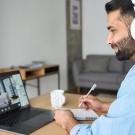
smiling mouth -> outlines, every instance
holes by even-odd
[[[119,50],[117,46],[113,45],[111,45],[111,47],[114,51],[116,54],[117,54]]]
[[[116,54],[117,54],[119,50],[117,49],[119,48],[114,47],[116,48],[112,48]]]

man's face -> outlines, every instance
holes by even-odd
[[[127,27],[126,22],[125,24],[124,19],[121,19],[121,15],[119,10],[115,10],[117,11],[110,12],[107,17],[108,17],[108,27],[107,27],[109,32],[108,34],[107,43],[111,46],[115,53],[118,60],[126,60],[131,59],[131,58],[135,53],[135,44],[133,38],[132,38],[130,33],[129,31],[129,27]]]

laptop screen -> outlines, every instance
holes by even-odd
[[[0,114],[2,114],[15,109],[23,108],[29,105],[29,103],[27,95],[21,78],[19,71],[18,72],[2,73],[0,73]]]

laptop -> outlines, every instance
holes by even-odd
[[[0,73],[0,129],[5,130],[7,130],[22,134],[28,134],[40,128],[46,124],[52,121],[53,121],[53,114],[51,110],[34,108],[31,107],[30,104],[26,91],[24,87],[22,79],[19,71],[10,71],[12,72]]]

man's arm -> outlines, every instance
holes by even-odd
[[[104,113],[108,112],[110,106],[112,102],[103,102],[102,111]]]
[[[84,135],[82,134],[88,135],[92,135],[91,132],[91,125],[89,124],[79,124],[79,122],[74,119],[73,114],[69,111],[59,110],[57,110],[54,112],[55,114],[54,118],[57,124],[58,124],[63,128],[68,131],[70,135]]]
[[[90,109],[90,108],[97,112],[105,113],[108,112],[111,102],[106,102],[102,101],[96,97],[91,95],[90,95],[86,98],[85,99],[82,95],[80,98],[79,102],[82,102],[82,106],[81,107],[85,109]]]
[[[69,134],[70,132],[70,135],[92,135],[91,125],[89,124],[79,124],[75,126],[70,130]]]
[[[78,121],[74,119],[72,112],[65,110],[56,110],[55,112],[54,110],[54,115],[55,113],[54,118],[55,120],[57,124],[58,124],[63,128],[67,130],[69,133],[71,129],[78,124],[80,123]]]
[[[82,134],[88,135],[92,135],[91,126],[90,124],[78,124],[80,123],[76,120],[75,119],[72,113],[73,112],[62,110],[57,110],[53,112],[55,113],[54,118],[57,124],[59,124],[59,125],[70,133],[70,135],[84,135]],[[82,107],[86,109],[92,108],[93,110],[106,113],[108,110],[110,106],[111,102],[104,102],[93,96],[88,96],[88,98],[84,100],[83,98],[83,102]],[[82,102],[81,99],[80,102]]]

